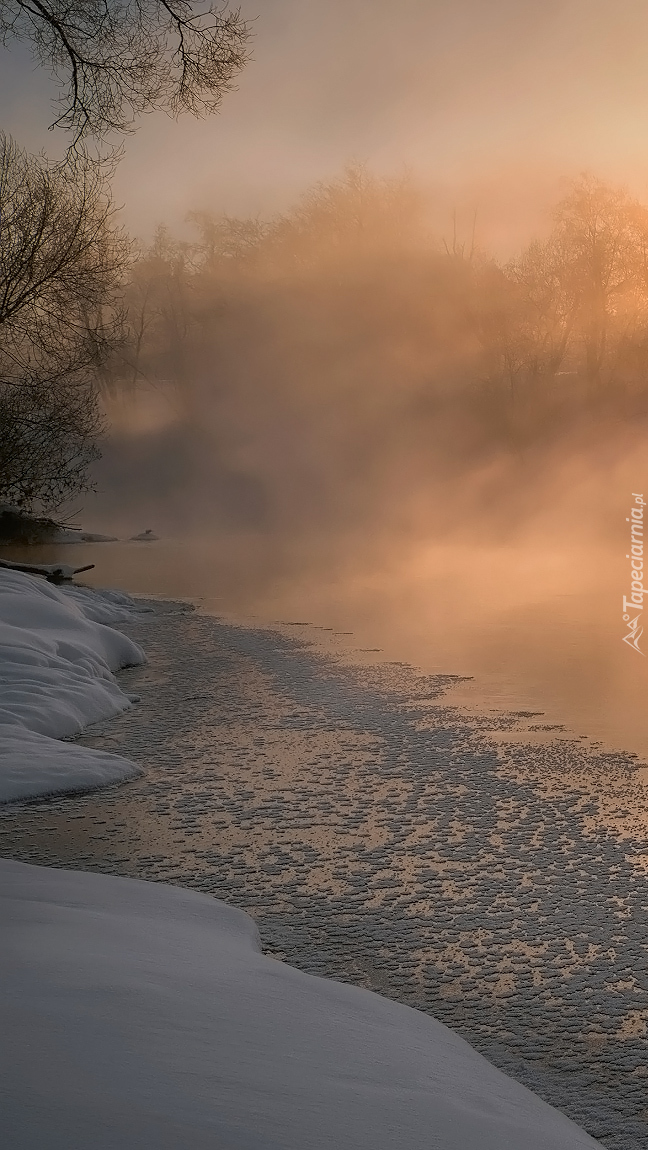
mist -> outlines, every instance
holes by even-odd
[[[412,174],[381,177],[355,162],[333,179],[310,186],[287,211],[268,217],[232,217],[199,209],[185,213],[191,239],[177,237],[165,226],[141,250],[125,295],[131,334],[104,400],[111,428],[97,476],[97,510],[119,529],[119,514],[149,517],[158,530],[186,534],[228,530],[305,540],[387,535],[444,536],[463,532],[470,514],[472,539],[512,539],[532,531],[557,531],[577,510],[582,531],[609,538],[612,520],[600,510],[610,499],[609,477],[626,489],[645,435],[648,292],[644,261],[648,212],[631,194],[591,176],[581,176],[545,216],[541,232],[511,259],[502,260],[480,243],[478,218],[447,211],[435,188]],[[601,233],[591,253],[583,247],[593,226]],[[599,262],[605,264],[606,291],[597,288]]]
[[[377,174],[388,175],[410,166],[447,196],[450,205],[461,197],[469,214],[478,207],[485,243],[515,249],[536,229],[547,205],[559,195],[561,182],[588,168],[610,181],[626,183],[642,198],[648,186],[648,167],[644,144],[648,99],[644,46],[648,41],[648,15],[642,0],[621,0],[612,7],[604,0],[492,0],[405,0],[396,7],[381,0],[330,0],[325,4],[291,0],[244,0],[241,10],[252,26],[252,58],[218,115],[198,123],[187,117],[174,122],[161,115],[146,117],[128,141],[115,188],[129,231],[150,241],[155,224],[163,219],[178,233],[189,207],[246,216],[285,210],[307,186],[320,179],[332,179],[350,159],[364,160]],[[15,49],[3,55],[0,84],[4,128],[31,150],[64,151],[64,134],[46,132],[54,88],[26,51]]]
[[[648,845],[648,643],[644,630],[644,525],[648,495],[648,3],[623,0],[241,0],[252,31],[251,59],[219,105],[220,84],[243,55],[237,22],[234,56],[212,4],[101,4],[102,36],[83,4],[68,5],[66,20],[86,20],[90,80],[115,75],[87,121],[74,87],[88,56],[73,54],[69,124],[80,123],[79,150],[47,123],[56,89],[20,44],[0,73],[3,126],[40,164],[82,179],[82,204],[101,211],[46,213],[50,185],[16,176],[21,212],[10,214],[6,283],[35,299],[15,320],[5,390],[35,381],[35,402],[6,406],[21,434],[3,437],[7,492],[22,502],[3,511],[3,628],[10,721],[2,840],[39,883],[39,873],[97,970],[76,1010],[73,956],[37,903],[55,952],[34,1010],[27,981],[28,1041],[39,1054],[27,1082],[36,1117],[16,1126],[44,1130],[51,1095],[68,1126],[78,1118],[59,1098],[79,1096],[77,1057],[105,1012],[106,990],[136,1007],[132,1032],[115,1016],[94,1078],[84,1071],[103,1129],[136,1130],[134,1143],[180,1145],[190,1079],[198,1084],[188,1143],[263,1141],[325,1145],[318,1123],[336,1081],[352,1103],[339,1145],[373,1141],[356,1065],[348,1083],[319,1056],[347,1039],[336,1023],[300,1037],[293,1024],[308,982],[328,1005],[337,978],[361,1053],[362,1037],[353,983],[370,990],[383,1017],[392,998],[433,1017],[442,1070],[455,1031],[493,1063],[463,1087],[458,1059],[449,1068],[460,1105],[420,1129],[396,1112],[418,1093],[440,1098],[444,1085],[420,1038],[425,1017],[408,1011],[421,1070],[410,1090],[401,1073],[392,1092],[401,1144],[481,1145],[485,1119],[500,1106],[506,1146],[538,1091],[552,1145],[646,1146],[645,873]],[[210,1091],[219,1018],[189,1003],[186,1055],[167,951],[187,959],[186,922],[204,907],[204,930],[229,911],[236,906],[236,932],[263,949],[250,959],[253,1028],[242,1025],[241,1074]],[[155,928],[159,975],[134,938],[135,966],[116,969],[120,900],[156,925],[145,891],[176,913],[168,943]],[[268,1091],[269,1033],[281,1035],[282,1003],[259,966],[267,954],[300,980],[288,1010],[290,1055]],[[53,1039],[32,1043],[34,1018],[63,1017],[72,1060],[49,1070]],[[145,107],[219,108],[207,118],[144,116],[128,130],[131,91]],[[79,907],[118,930],[115,953],[83,940]],[[133,1049],[125,1108],[111,1103],[111,1049],[119,1050],[118,1087]],[[68,422],[42,403],[69,388]],[[506,1074],[524,1084],[526,1103],[507,1104]],[[231,938],[212,1001],[226,995]],[[24,443],[35,448],[15,481],[10,470]],[[88,867],[84,882],[83,906],[67,881]],[[54,237],[41,262],[30,232]],[[60,275],[62,249],[81,253]],[[255,1043],[266,1075],[253,1081]]]
[[[253,25],[253,59],[218,118],[205,123],[154,121],[145,124],[122,167],[118,185],[132,230],[149,235],[153,215],[180,229],[187,205],[242,215],[282,211],[313,181],[332,178],[354,157],[384,176],[411,167],[436,186],[450,203],[461,197],[469,213],[478,208],[486,241],[511,251],[536,229],[546,206],[558,195],[561,182],[589,168],[608,180],[627,183],[641,196],[648,186],[644,133],[648,104],[644,45],[648,40],[648,16],[641,0],[623,0],[612,9],[604,0],[496,0],[488,5],[475,0],[407,0],[396,7],[381,0],[330,1],[326,5],[277,0],[259,6],[247,0],[242,9]],[[162,160],[171,148],[174,158],[172,169]]]
[[[127,141],[114,186],[124,224],[140,245],[125,297],[131,336],[104,392],[107,428],[94,494],[68,510],[87,524],[125,537],[150,527],[164,538],[181,540],[192,560],[167,558],[168,592],[224,595],[234,610],[284,615],[309,605],[348,628],[365,614],[367,635],[392,612],[394,633],[418,630],[396,607],[409,598],[421,619],[433,587],[441,605],[419,629],[458,673],[508,658],[495,650],[483,658],[471,639],[512,610],[522,614],[562,595],[583,624],[578,641],[601,666],[601,682],[627,683],[609,652],[620,637],[585,635],[601,611],[612,629],[624,587],[628,493],[645,489],[647,306],[643,258],[648,181],[644,126],[648,115],[648,13],[640,0],[539,2],[382,3],[244,2],[243,12],[253,23],[253,57],[218,115],[201,122],[148,116]],[[605,299],[595,300],[580,260],[576,225],[556,216],[585,174],[607,197],[607,236],[621,237],[626,269],[616,265]],[[26,55],[13,53],[0,79],[7,129],[32,149],[66,143],[44,131],[51,89]],[[395,651],[430,666],[420,642]],[[469,617],[453,638],[442,617],[465,620]]]
[[[272,214],[234,217],[189,205],[181,235],[163,227],[141,249],[125,294],[132,334],[104,398],[110,428],[95,476],[98,494],[85,502],[84,521],[124,538],[150,528],[163,539],[152,556],[119,553],[113,579],[134,589],[191,596],[240,617],[310,620],[354,635],[354,645],[439,673],[476,676],[479,684],[462,702],[532,711],[643,755],[648,753],[643,721],[645,668],[624,646],[621,598],[628,585],[627,523],[631,493],[644,491],[648,348],[647,214],[645,205],[622,187],[585,174],[568,183],[524,245],[505,257],[484,243],[475,215],[451,210],[426,177],[413,172],[383,176],[356,162],[304,190],[287,209]],[[101,579],[111,582],[111,559],[100,556]],[[604,266],[605,292],[596,276]]]

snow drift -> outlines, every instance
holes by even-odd
[[[489,1064],[456,1034],[426,1015],[363,990],[303,974],[260,953],[255,926],[245,914],[207,896],[155,883],[40,868],[7,861],[0,863],[0,916],[2,1000],[2,1144],[23,1150],[237,1150],[591,1150],[599,1145],[576,1125]]]
[[[59,589],[37,577],[0,568],[0,801],[96,787],[138,774],[140,769],[128,759],[56,741],[74,736],[88,724],[118,714],[130,705],[129,698],[120,688],[111,673],[119,668],[144,662],[142,649],[109,625],[128,617],[136,608],[132,600],[118,592],[97,592],[82,588]]]

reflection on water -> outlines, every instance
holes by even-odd
[[[472,708],[542,712],[529,726],[565,726],[570,732],[648,758],[648,727],[645,712],[648,660],[622,642],[621,597],[627,585],[624,557],[603,549],[571,552],[543,547],[505,547],[411,546],[387,558],[338,564],[309,560],[239,541],[216,544],[212,541],[133,543],[28,548],[31,561],[97,564],[84,578],[93,585],[120,586],[135,593],[191,598],[209,613],[283,624],[313,624],[302,632],[318,643],[366,661],[402,660],[428,671],[472,677],[454,689],[447,701]],[[16,548],[3,550],[4,556],[19,559],[27,553]]]
[[[492,720],[485,713],[463,723],[444,703],[445,676],[418,676],[404,665],[340,667],[300,640],[311,632],[300,618],[280,631],[242,627],[172,610],[130,620],[128,632],[148,649],[149,664],[125,672],[125,685],[141,696],[142,704],[84,732],[78,743],[116,751],[141,763],[146,773],[126,786],[0,811],[0,852],[51,865],[79,867],[180,884],[223,898],[253,914],[265,949],[306,971],[367,987],[427,1012],[460,1032],[498,1066],[560,1108],[612,1150],[644,1150],[646,1146],[646,885],[640,865],[648,856],[648,823],[619,837],[601,826],[601,796],[605,795],[605,813],[627,820],[648,807],[623,756],[587,754],[576,739],[559,747],[511,748],[512,765],[501,763],[490,741]],[[516,729],[515,715],[501,720]]]

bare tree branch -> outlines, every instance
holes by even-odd
[[[0,133],[0,498],[28,505],[36,500],[53,507],[87,485],[87,469],[97,454],[96,441],[101,425],[97,396],[104,366],[122,337],[121,284],[130,248],[113,220],[114,209],[97,165],[90,164],[50,165],[45,159],[29,156]]]
[[[249,28],[239,12],[211,2],[200,8],[191,0],[0,0],[0,40],[6,44],[13,38],[30,44],[39,63],[50,69],[61,90],[54,127],[60,126],[73,134],[73,147],[89,136],[100,139],[133,131],[136,117],[160,109],[174,117],[185,111],[200,117],[216,110],[248,57]]]

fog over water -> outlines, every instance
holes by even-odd
[[[627,518],[633,492],[646,492],[648,300],[643,264],[648,188],[645,130],[648,114],[648,10],[640,0],[507,0],[310,2],[246,0],[241,9],[254,23],[253,59],[218,116],[202,122],[149,117],[128,142],[115,185],[126,225],[143,243],[128,295],[133,338],[105,399],[109,433],[96,474],[97,490],[78,510],[86,526],[126,536],[150,527],[163,537],[152,549],[98,549],[96,581],[201,598],[234,614],[314,623],[356,633],[358,644],[427,668],[476,677],[457,699],[543,711],[581,733],[647,755],[644,715],[646,658],[623,643],[622,597],[629,589]],[[14,52],[0,78],[6,125],[24,145],[54,147],[44,130],[50,89],[25,56]],[[623,264],[612,268],[608,296],[592,300],[578,243],[594,200],[607,238],[623,236]],[[594,173],[587,203],[557,216],[583,170]],[[528,244],[555,236],[540,254]]]
[[[38,549],[42,561],[96,562],[96,569],[83,577],[95,585],[122,585],[137,593],[191,598],[205,612],[257,625],[268,624],[353,662],[404,661],[429,672],[469,677],[449,692],[447,702],[470,711],[532,711],[525,728],[556,726],[552,731],[522,732],[524,741],[584,737],[609,749],[629,751],[648,761],[648,738],[645,721],[646,670],[642,657],[623,643],[619,587],[625,572],[613,548],[602,544],[568,545],[564,540],[488,543],[417,541],[355,555],[350,547],[344,554],[306,553],[298,546],[272,549],[253,537],[222,534],[218,537],[148,544],[110,544]]]
[[[70,526],[115,537],[109,542],[2,547],[2,559],[70,564],[88,585],[193,602],[196,612],[166,602],[122,624],[147,653],[147,665],[123,670],[122,685],[139,704],[80,733],[78,744],[136,761],[143,773],[128,785],[5,807],[0,820],[0,849],[29,862],[125,875],[198,889],[247,911],[258,924],[264,952],[307,972],[363,986],[430,1013],[613,1150],[643,1150],[646,1142],[646,864],[648,860],[648,633],[644,633],[644,542],[648,481],[648,3],[632,0],[241,0],[253,30],[252,58],[218,114],[202,121],[149,116],[128,136],[113,180],[119,218],[133,240],[133,257],[118,293],[127,332],[98,381],[105,430],[89,493],[50,511]],[[27,149],[61,155],[67,141],[46,129],[53,88],[20,48],[0,57],[2,127]]]

